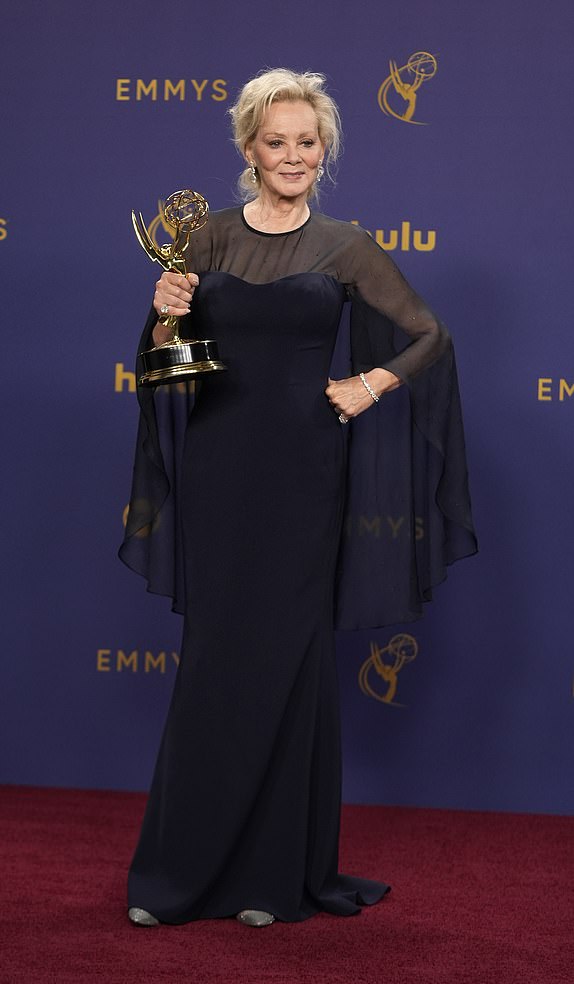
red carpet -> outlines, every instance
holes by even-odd
[[[249,929],[229,919],[145,931],[128,924],[124,904],[124,880],[145,801],[143,795],[5,787],[1,790],[0,835],[2,844],[0,981],[4,984],[50,984],[54,982],[120,984],[164,982],[198,984],[417,984],[562,984],[574,983],[574,818],[457,812],[400,808],[346,807],[343,815],[342,866],[346,871],[391,881],[394,892],[380,904],[348,919],[320,915],[302,924],[278,924],[262,930]]]

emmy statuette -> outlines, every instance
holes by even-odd
[[[184,381],[198,374],[223,370],[225,366],[219,359],[217,342],[213,340],[196,340],[182,339],[179,334],[179,317],[170,316],[157,319],[172,331],[172,338],[165,343],[140,354],[142,372],[139,381],[143,385],[157,385]],[[188,250],[191,234],[205,225],[208,218],[208,202],[196,192],[187,189],[174,193],[167,198],[163,207],[165,223],[175,230],[173,243],[159,247],[151,240],[141,214],[132,211],[132,223],[138,241],[150,259],[160,264],[165,271],[173,271],[185,276],[187,272],[185,252]]]

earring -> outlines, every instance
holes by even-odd
[[[256,166],[254,161],[251,161],[249,165],[250,175],[250,179],[252,183],[256,184],[257,182]]]
[[[316,178],[317,182],[320,182],[324,175],[325,171],[323,165],[323,161],[322,158],[318,165],[317,172],[317,176]]]

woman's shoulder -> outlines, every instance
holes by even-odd
[[[218,228],[221,228],[231,224],[241,224],[242,206],[238,205],[210,211],[208,225],[212,224]]]
[[[198,229],[192,233],[191,246],[192,253],[199,254],[202,262],[209,263],[208,257],[212,255],[214,248],[236,237],[237,233],[241,228],[241,207],[231,207],[222,209],[209,210],[207,222]]]
[[[355,222],[338,220],[322,213],[314,213],[314,218],[317,240],[317,246],[321,245],[322,249],[329,254],[329,262],[335,264],[342,281],[346,283],[354,283],[369,270],[380,277],[381,272],[388,272],[392,262],[389,257],[367,230]]]
[[[356,222],[337,219],[320,212],[313,212],[313,222],[318,231],[331,236],[339,241],[346,243],[355,243],[369,234]]]
[[[381,252],[378,246],[367,231],[355,222],[339,220],[320,212],[313,212],[313,224],[318,243],[322,244],[323,249],[329,250],[336,260],[341,270],[347,270],[371,255],[373,249]]]

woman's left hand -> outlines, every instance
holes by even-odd
[[[358,375],[340,380],[334,380],[330,379],[325,391],[326,395],[334,410],[338,415],[342,414],[348,419],[357,416],[373,405],[374,401]],[[365,374],[365,378],[378,397],[396,387],[402,382],[393,373],[381,368],[376,368]]]

